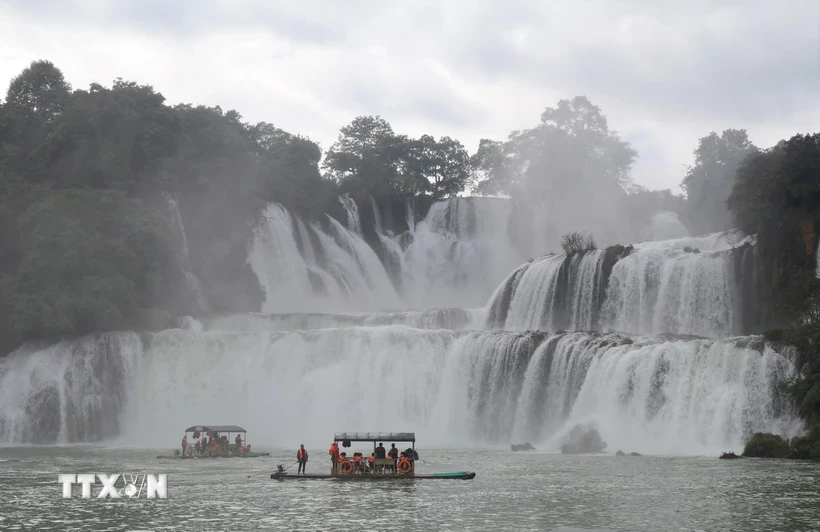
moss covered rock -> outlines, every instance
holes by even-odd
[[[756,433],[746,442],[742,456],[747,457],[770,458],[785,458],[789,453],[789,442],[778,435],[767,433]]]

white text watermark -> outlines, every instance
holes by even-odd
[[[97,491],[96,498],[139,498],[143,496],[149,499],[167,499],[167,474],[126,474],[122,473],[109,475],[108,474],[64,474],[58,475],[58,483],[62,484],[62,498],[72,498],[72,486],[79,485],[82,499],[92,498],[92,485],[100,484],[101,488]]]

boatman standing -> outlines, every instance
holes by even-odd
[[[332,465],[332,469],[336,469],[337,467],[339,455],[339,449],[337,444],[335,441],[330,444],[329,454],[331,458]]]
[[[183,437],[181,444],[182,446],[182,457],[186,456],[186,450],[188,445],[187,434],[187,432]]]
[[[301,444],[299,450],[297,451],[297,455],[298,467],[297,474],[302,473],[306,473],[306,464],[308,460],[308,454],[305,448],[304,449],[304,444]]]

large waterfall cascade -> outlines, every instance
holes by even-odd
[[[250,429],[254,443],[324,445],[332,430],[415,430],[427,445],[505,445],[512,441],[529,441],[546,450],[558,450],[565,435],[577,424],[596,427],[610,446],[647,453],[688,454],[738,449],[754,430],[795,435],[802,425],[773,392],[775,383],[795,370],[788,358],[767,347],[759,337],[735,337],[737,296],[732,290],[734,270],[726,265],[732,250],[726,235],[640,243],[611,265],[604,249],[571,256],[551,255],[525,263],[508,238],[509,204],[502,201],[471,202],[461,198],[436,204],[421,222],[408,214],[407,232],[397,235],[386,229],[374,204],[375,231],[382,249],[376,251],[363,240],[358,208],[342,197],[348,219],[345,226],[332,218],[321,223],[299,220],[280,205],[270,204],[247,257],[269,295],[262,313],[184,319],[182,328],[153,333],[113,332],[45,346],[27,345],[0,360],[0,443],[65,443],[123,439],[135,445],[176,444],[181,428],[197,422],[238,424]],[[707,338],[661,334],[667,332],[714,336]],[[599,330],[630,332],[555,332]]]

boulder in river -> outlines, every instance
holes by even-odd
[[[729,453],[724,452],[720,457],[720,459],[736,459],[741,458],[743,457],[738,455],[733,452],[727,452]]]
[[[514,452],[519,451],[533,451],[537,450],[528,442],[524,442],[526,443],[518,444],[512,444],[510,449]]]
[[[616,456],[626,456],[626,455],[623,451],[619,450],[616,452]]]
[[[597,429],[591,429],[582,425],[576,425],[569,434],[566,441],[561,447],[562,454],[574,454],[597,453],[603,451],[607,446],[606,442],[602,439]]]

